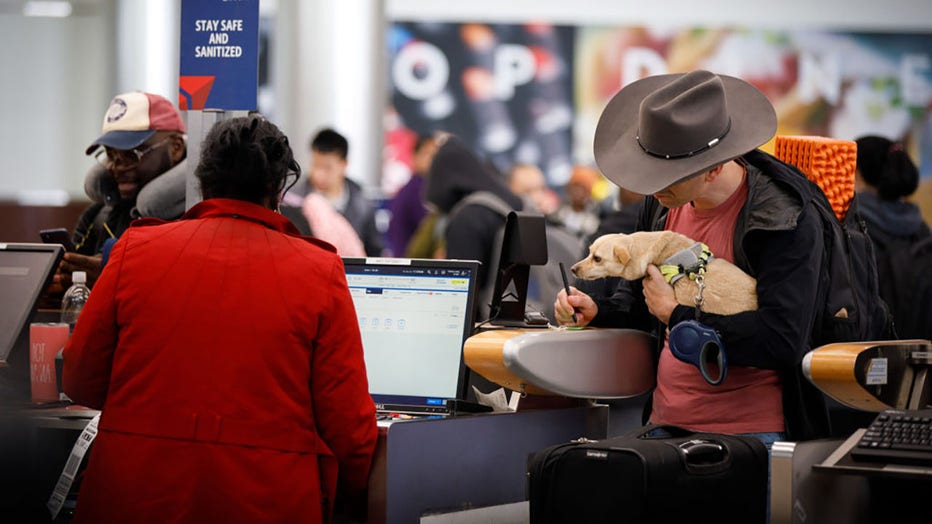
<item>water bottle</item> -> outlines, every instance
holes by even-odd
[[[90,293],[90,289],[86,285],[86,272],[80,271],[75,271],[72,275],[73,284],[68,289],[63,296],[61,314],[61,323],[67,323],[72,331],[80,313],[86,303]]]

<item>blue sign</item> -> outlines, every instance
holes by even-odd
[[[181,45],[179,91],[179,107],[183,110],[219,109],[224,110],[255,110],[257,106],[259,0],[183,0],[181,16]]]

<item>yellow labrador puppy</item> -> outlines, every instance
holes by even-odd
[[[621,277],[627,280],[636,280],[645,276],[648,264],[660,266],[673,255],[695,244],[690,238],[672,231],[638,232],[630,234],[609,234],[597,238],[589,248],[589,256],[573,265],[570,270],[581,279],[593,279],[611,276]],[[707,264],[704,279],[703,303],[701,309],[706,312],[725,315],[757,309],[756,280],[728,261],[713,257]],[[677,302],[690,307],[695,307],[695,298],[698,292],[698,284],[694,279],[686,277],[677,279],[673,285]]]

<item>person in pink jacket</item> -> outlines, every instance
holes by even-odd
[[[76,403],[103,410],[79,494],[75,523],[328,522],[339,480],[341,497],[363,501],[377,436],[375,408],[369,394],[360,334],[341,259],[330,244],[300,236],[292,224],[274,211],[289,177],[300,172],[287,139],[275,125],[256,115],[218,122],[207,135],[196,172],[204,200],[175,222],[146,219],[135,221],[114,246],[109,261],[90,296],[64,354],[64,390]]]

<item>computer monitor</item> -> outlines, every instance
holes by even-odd
[[[528,326],[525,319],[531,265],[545,265],[548,261],[548,251],[545,219],[543,215],[512,211],[508,214],[502,238],[498,263],[495,273],[490,305],[489,322],[495,325],[522,327]]]
[[[40,297],[49,284],[64,253],[63,246],[56,244],[0,243],[0,404],[7,402],[24,402],[30,399],[29,340],[29,323],[35,319]]]
[[[467,373],[462,354],[463,344],[473,330],[473,315],[479,263],[475,261],[377,258],[347,258],[343,259],[348,283],[359,323],[367,370],[370,393],[379,411],[416,414],[450,414],[456,404],[466,398]]]
[[[0,297],[0,367],[8,366],[14,346],[27,331],[26,327],[35,312],[40,296],[49,284],[64,253],[63,247],[55,244],[11,243],[0,243],[0,287],[3,291]]]

